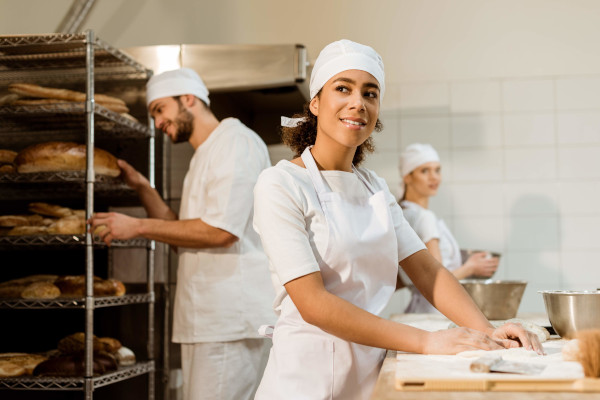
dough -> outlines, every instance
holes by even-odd
[[[535,334],[538,338],[539,342],[542,343],[549,339],[550,337],[549,331],[545,328],[529,321],[524,320],[515,318],[504,321],[499,320],[497,321],[489,321],[496,329],[506,323],[517,323],[522,325],[524,329],[530,332]],[[448,329],[450,329],[458,327],[454,322],[449,324]]]

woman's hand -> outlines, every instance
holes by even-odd
[[[499,350],[505,348],[483,332],[468,328],[462,327],[457,328],[432,332],[428,332],[423,348],[423,354],[456,354],[464,351],[479,350]]]
[[[522,325],[518,323],[508,322],[494,330],[491,334],[492,338],[498,341],[506,348],[512,348],[522,346],[528,350],[532,350],[541,355],[545,354],[544,350],[536,334],[533,333],[524,329]]]
[[[484,277],[491,277],[496,271],[498,267],[499,261],[499,257],[491,257],[485,252],[478,252],[471,255],[467,260],[464,265],[468,272],[469,276],[474,275]]]

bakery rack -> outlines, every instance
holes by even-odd
[[[92,215],[94,208],[94,195],[104,192],[114,196],[132,193],[119,180],[95,175],[92,159],[97,137],[106,140],[147,140],[148,179],[153,187],[155,182],[155,135],[153,121],[143,108],[144,123],[111,111],[95,103],[94,94],[97,86],[102,88],[102,93],[126,91],[130,97],[123,99],[128,103],[139,103],[145,94],[145,83],[153,73],[129,56],[96,37],[92,30],[83,33],[69,34],[16,35],[0,36],[0,98],[4,95],[9,84],[15,82],[29,82],[52,87],[70,87],[85,84],[86,101],[82,103],[61,103],[20,106],[0,104],[0,143],[5,146],[25,139],[31,141],[46,140],[50,137],[63,140],[85,140],[87,148],[85,172],[74,173],[68,172],[31,174],[0,173],[0,200],[11,200],[10,193],[18,193],[18,185],[38,185],[59,192],[57,188],[75,184],[78,189],[68,192],[73,196],[85,195],[86,220]],[[85,374],[81,377],[64,378],[34,377],[0,378],[0,389],[83,391],[85,400],[93,399],[95,389],[142,375],[148,375],[147,399],[155,399],[154,320],[155,303],[154,280],[155,242],[145,240],[115,241],[110,247],[142,247],[148,249],[146,292],[141,294],[127,294],[121,297],[93,297],[94,250],[108,247],[89,232],[83,235],[0,236],[0,250],[23,250],[45,248],[85,248],[86,293],[84,298],[59,298],[50,300],[4,299],[0,302],[0,309],[85,309]],[[93,375],[93,357],[94,309],[119,306],[146,303],[148,315],[147,338],[147,360],[100,376]]]

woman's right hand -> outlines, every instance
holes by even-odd
[[[465,351],[480,350],[500,350],[505,348],[483,332],[468,328],[462,327],[450,329],[433,332],[428,332],[423,348],[423,354],[429,354],[452,355]]]
[[[498,267],[499,261],[499,257],[491,257],[485,252],[478,252],[473,254],[469,257],[465,263],[470,276],[474,275],[484,277],[491,277],[496,271]]]

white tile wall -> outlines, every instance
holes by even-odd
[[[502,150],[498,149],[457,149],[452,152],[452,173],[455,181],[477,181],[481,182],[500,181],[503,176],[503,159],[504,155]]]
[[[598,239],[600,236],[600,215],[589,215],[587,216],[563,216],[560,218],[561,230],[562,248],[565,250],[600,250],[600,243]]]
[[[560,182],[558,191],[560,199],[559,208],[561,215],[591,215],[598,214],[600,203],[600,181],[596,180],[588,180],[584,181]]]
[[[502,216],[503,212],[503,191],[502,186],[489,183],[454,183],[452,186],[454,210],[454,214],[460,216]]]
[[[414,114],[448,114],[450,107],[450,91],[448,83],[414,83],[400,84],[399,105],[401,113],[405,115]]]
[[[449,118],[442,116],[414,117],[401,117],[399,124],[401,141],[400,139],[401,150],[413,143],[429,143],[437,149],[444,149],[450,147],[450,133]]]
[[[556,143],[555,125],[554,121],[555,117],[553,113],[510,113],[504,115],[503,121],[504,127],[504,144],[507,146],[517,146],[521,147],[530,146],[535,146],[552,145]]]
[[[455,114],[464,113],[482,113],[499,112],[501,109],[501,87],[499,81],[476,81],[474,82],[457,82],[451,84],[451,112]]]
[[[508,180],[530,180],[534,181],[555,179],[557,173],[556,158],[556,149],[552,148],[511,148],[505,150],[505,178]]]
[[[559,222],[557,217],[553,216],[509,216],[507,219],[506,244],[508,250],[547,251],[559,249]]]
[[[495,147],[501,146],[503,141],[502,136],[502,132],[501,119],[499,115],[487,115],[479,114],[477,115],[455,116],[451,118],[451,130],[452,146],[457,148],[462,147],[478,148]]]
[[[586,109],[590,108],[595,109],[600,108],[600,77],[575,77],[571,78],[557,79],[556,84],[557,107],[559,110]]]
[[[398,151],[400,148],[400,119],[396,112],[386,111],[381,113],[379,118],[384,125],[384,129],[380,132],[375,132],[372,134],[377,151]]]
[[[594,290],[600,287],[600,270],[597,266],[597,261],[600,256],[600,251],[564,251],[562,257],[562,270],[564,271],[562,285],[561,289],[570,290]]]
[[[559,148],[558,157],[559,178],[568,179],[596,178],[600,178],[600,146],[564,147]]]
[[[555,182],[548,183],[528,182],[511,182],[504,184],[503,188],[504,198],[504,213],[508,216],[537,216],[541,215],[552,216],[557,215],[559,208],[559,190],[559,184]]]
[[[545,111],[554,110],[554,81],[547,79],[535,79],[533,80],[510,80],[503,82],[502,90],[503,100],[503,111]]]
[[[495,217],[466,216],[462,217],[458,216],[454,218],[454,235],[461,248],[479,249],[483,250],[496,251],[502,253],[505,246],[504,218],[499,216]]]
[[[558,142],[562,144],[600,144],[600,111],[592,111],[590,112],[565,112],[559,113],[557,118],[558,132]]]

